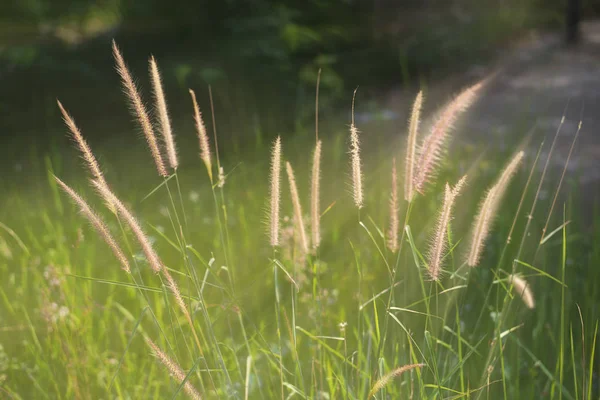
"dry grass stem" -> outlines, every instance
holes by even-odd
[[[414,102],[409,122],[409,130],[407,140],[407,145],[405,167],[405,200],[411,202],[414,194],[413,183],[414,181],[416,149],[417,136],[420,122],[420,116],[423,100],[423,95],[421,90],[417,95]]]
[[[309,251],[308,242],[304,225],[302,211],[298,193],[297,186],[292,166],[289,162],[286,162],[286,170],[290,189],[290,193],[293,205],[294,211],[294,215],[296,226],[300,239],[300,243],[303,251],[306,255]]]
[[[270,245],[275,247],[279,245],[280,207],[280,180],[281,158],[281,138],[278,136],[273,146],[271,162],[270,183]]]
[[[530,309],[535,308],[535,301],[530,286],[526,280],[520,276],[511,274],[508,278],[508,283],[512,285],[513,288],[516,292],[521,298],[524,304]]]
[[[413,184],[416,191],[422,194],[424,192],[426,184],[434,178],[436,170],[443,153],[446,143],[447,136],[460,114],[468,109],[475,99],[479,91],[483,85],[483,82],[479,82],[463,91],[442,110],[432,127],[430,133],[423,141],[419,151],[419,156],[416,165],[416,171]]]
[[[211,181],[212,183],[212,168],[210,148],[209,141],[206,129],[197,101],[195,93],[192,89],[188,89],[192,99],[194,110],[194,117],[198,139],[199,139],[200,155],[201,159],[205,165]]]
[[[180,385],[185,379],[187,374],[183,371],[181,367],[168,356],[150,339],[146,338],[146,341],[149,347],[151,348],[155,355],[168,370],[171,374],[177,381]],[[198,391],[188,380],[184,385],[183,389],[187,395],[191,398],[195,400],[199,400],[202,398]]]
[[[318,140],[314,149],[312,166],[311,183],[311,226],[312,246],[313,250],[317,250],[321,242],[320,229],[320,173],[321,151],[321,141]]]
[[[380,378],[374,385],[366,398],[368,399],[374,396],[382,389],[393,379],[403,374],[403,373],[416,368],[421,368],[426,365],[422,363],[417,364],[412,364],[399,367]]]
[[[156,62],[154,56],[151,56],[149,63],[149,70],[152,83],[155,106],[158,113],[158,118],[161,131],[164,139],[169,163],[172,169],[176,170],[178,166],[177,152],[174,140],[165,97],[162,84],[160,73]]]
[[[474,224],[469,253],[467,259],[467,264],[472,267],[478,266],[484,248],[485,242],[489,234],[491,227],[511,178],[516,172],[524,156],[524,152],[520,151],[515,155],[511,161],[505,168],[501,176],[494,186],[489,189],[485,198],[481,204],[479,211]]]
[[[398,214],[398,198],[397,177],[396,160],[397,159],[393,158],[392,170],[392,174],[391,191],[389,203],[390,209],[390,219],[388,235],[388,243],[387,243],[389,250],[394,253],[398,251],[398,229],[399,225]]]
[[[53,177],[59,185],[71,198],[79,208],[81,213],[85,216],[95,229],[108,245],[110,247],[114,254],[121,264],[122,268],[125,272],[130,273],[130,267],[126,257],[114,238],[106,225],[99,215],[94,212],[81,196],[80,196],[72,189],[57,177]]]
[[[103,174],[96,159],[87,143],[75,123],[73,119],[64,108],[61,102],[57,100],[58,106],[62,114],[64,121],[68,128],[74,141],[75,141],[94,179],[105,184],[106,184]]]
[[[354,109],[356,90],[354,92],[352,104],[352,122],[350,128],[350,143],[351,165],[352,171],[353,193],[354,203],[358,209],[363,208],[364,202],[362,180],[362,171],[360,153],[360,147],[359,132],[355,125],[354,118]]]
[[[447,234],[449,225],[452,218],[452,211],[456,198],[460,192],[466,181],[466,176],[463,176],[453,188],[446,184],[445,191],[445,196],[443,206],[439,218],[435,233],[429,253],[428,262],[428,272],[431,280],[438,281],[442,270],[442,262],[448,246],[448,239]]]
[[[107,185],[103,185],[97,181],[91,181],[99,193],[109,206],[113,205],[116,211],[125,221],[129,226],[137,239],[148,262],[153,271],[157,273],[160,272],[163,267],[162,261],[160,259],[153,248],[147,236],[140,226],[136,219],[123,203],[114,195]]]
[[[158,145],[151,122],[138,90],[115,41],[113,41],[113,53],[117,66],[117,71],[122,80],[124,91],[129,100],[132,111],[139,123],[146,139],[157,168],[159,175],[164,177],[168,176]]]

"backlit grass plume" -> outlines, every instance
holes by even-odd
[[[179,385],[185,380],[187,374],[182,369],[179,365],[168,356],[150,339],[146,338],[146,342],[152,350],[154,354],[169,371]],[[199,400],[202,398],[198,391],[188,380],[185,383],[183,387],[184,392],[191,398],[195,400]]]
[[[156,62],[154,56],[151,56],[149,63],[149,68],[153,91],[155,106],[158,116],[159,124],[166,148],[168,160],[171,167],[176,170],[178,166],[177,152],[172,131],[171,123],[169,117],[166,101],[162,85],[160,73]]]
[[[516,172],[524,156],[524,151],[519,151],[505,168],[496,184],[490,188],[480,206],[479,212],[475,220],[472,233],[470,248],[467,259],[467,264],[472,267],[477,266],[479,262],[484,249],[485,243],[490,231],[495,217],[511,178]]]
[[[374,396],[382,389],[393,379],[400,376],[405,372],[409,371],[416,368],[421,368],[425,366],[422,362],[417,364],[412,364],[399,367],[390,372],[382,377],[374,384],[367,397],[369,399]]]
[[[311,231],[312,249],[315,250],[319,247],[321,239],[320,230],[320,173],[321,151],[321,141],[318,140],[315,147],[313,155],[311,183]]]
[[[409,202],[413,200],[414,190],[413,186],[414,182],[415,167],[416,145],[418,130],[420,122],[420,116],[423,100],[423,95],[421,90],[417,95],[414,102],[409,122],[409,128],[407,140],[407,145],[405,167],[405,199]]]
[[[507,280],[510,285],[512,285],[513,289],[520,297],[525,305],[530,309],[535,308],[535,301],[530,287],[527,281],[523,278],[518,275],[513,275],[509,275]]]
[[[92,181],[92,183],[95,187],[100,195],[109,206],[113,205],[116,211],[125,221],[132,231],[140,245],[148,263],[154,272],[158,273],[162,270],[163,266],[162,262],[152,246],[150,241],[138,222],[131,212],[127,208],[110,189],[108,186],[97,181]]]
[[[194,109],[194,117],[197,134],[199,140],[200,154],[201,159],[205,165],[211,181],[212,183],[212,168],[210,148],[209,141],[206,129],[197,101],[196,96],[194,91],[190,89],[189,92],[191,96]]]
[[[72,189],[57,177],[53,176],[59,185],[69,196],[75,204],[79,207],[80,211],[89,221],[97,232],[112,250],[115,256],[119,261],[124,271],[130,273],[130,267],[127,258],[113,237],[105,223],[97,213],[92,210],[90,206],[86,203],[84,199],[80,196]]]
[[[124,91],[129,100],[132,112],[138,121],[140,125],[147,142],[153,158],[155,162],[157,170],[160,176],[166,177],[168,174],[163,161],[151,122],[138,90],[115,41],[113,41],[113,53],[117,66],[117,71],[121,78]]]
[[[398,198],[397,177],[396,160],[397,159],[393,158],[392,169],[392,178],[390,195],[389,204],[390,209],[388,237],[387,245],[390,251],[394,253],[398,250],[398,229],[399,225],[398,216]]]
[[[107,185],[103,185],[95,181],[92,181],[98,192],[108,205],[113,205],[116,211],[125,221],[132,231],[141,247],[146,259],[152,270],[156,273],[162,272],[167,281],[167,286],[173,294],[179,307],[183,313],[193,332],[198,347],[201,352],[200,342],[195,332],[192,320],[178,286],[154,249],[148,237],[136,219],[126,206],[117,198]]]
[[[351,166],[352,173],[353,193],[354,203],[358,209],[362,208],[364,204],[361,161],[360,152],[360,147],[359,132],[355,125],[354,116],[354,109],[356,90],[354,92],[352,103],[352,120],[350,128],[350,144]]]
[[[449,133],[457,119],[473,102],[484,83],[480,82],[463,91],[441,111],[437,119],[434,123],[429,134],[423,141],[419,149],[419,155],[415,165],[416,171],[413,184],[415,190],[423,195],[426,184],[434,178],[436,170],[443,153],[446,144],[446,140]]]
[[[274,247],[279,245],[280,217],[280,180],[281,158],[281,138],[278,136],[273,146],[271,156],[270,187],[270,221],[269,229],[270,239],[270,245]]]
[[[292,201],[294,212],[294,217],[300,241],[301,246],[306,255],[309,251],[307,238],[303,220],[303,216],[293,169],[290,163],[286,161],[286,170],[290,189],[290,193]]]
[[[94,179],[104,184],[106,184],[103,174],[95,157],[89,146],[83,137],[80,131],[76,125],[73,119],[64,108],[61,102],[57,100],[58,106],[62,114],[64,122],[67,126],[72,137],[81,153]]]
[[[444,202],[439,217],[438,222],[428,257],[428,273],[432,281],[438,281],[442,268],[443,259],[448,246],[448,237],[447,233],[452,216],[452,210],[454,206],[456,198],[460,192],[466,181],[466,176],[463,176],[453,188],[446,184]]]

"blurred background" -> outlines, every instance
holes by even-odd
[[[147,61],[154,54],[160,67],[180,157],[182,195],[191,224],[191,242],[205,258],[222,264],[209,183],[200,160],[188,88],[195,89],[209,131],[218,130],[219,152],[228,177],[226,189],[234,241],[241,255],[240,280],[249,286],[241,297],[260,322],[268,300],[255,295],[268,281],[264,264],[270,255],[265,235],[261,235],[270,145],[274,137],[282,134],[285,158],[297,167],[299,183],[305,193],[315,133],[315,94],[320,70],[319,131],[324,144],[323,195],[325,241],[321,251],[332,267],[322,264],[330,287],[341,287],[340,302],[354,305],[349,265],[354,265],[345,235],[357,224],[347,191],[347,141],[352,95],[357,86],[356,121],[362,136],[366,182],[373,202],[368,217],[385,227],[391,155],[402,157],[408,114],[418,89],[425,91],[424,123],[457,92],[483,78],[493,76],[481,96],[453,133],[452,148],[433,194],[441,194],[441,184],[473,170],[472,196],[461,198],[461,228],[467,230],[480,195],[517,148],[526,147],[529,169],[540,148],[537,174],[549,158],[545,184],[527,196],[542,200],[531,231],[541,233],[555,190],[570,200],[564,216],[562,197],[555,207],[550,227],[562,226],[566,214],[571,224],[569,271],[573,271],[573,301],[583,305],[583,319],[593,327],[600,298],[598,261],[600,165],[599,107],[600,79],[600,0],[212,0],[1,0],[0,5],[0,207],[1,335],[2,343],[13,360],[27,360],[10,366],[0,350],[0,390],[8,369],[12,388],[34,391],[26,375],[45,376],[34,368],[60,369],[67,364],[67,374],[96,377],[88,369],[104,360],[108,348],[113,358],[121,355],[112,345],[128,335],[112,328],[121,324],[121,314],[106,311],[106,342],[98,343],[90,322],[112,295],[138,316],[137,301],[121,288],[68,278],[60,295],[48,277],[55,270],[96,279],[125,280],[104,247],[94,247],[95,236],[91,231],[84,242],[84,224],[57,189],[52,172],[99,204],[86,184],[86,172],[65,128],[55,100],[59,99],[73,116],[98,158],[109,183],[144,219],[165,259],[177,259],[177,253],[162,240],[170,210],[157,198],[146,199],[160,183],[142,136],[127,108],[111,52],[111,40],[116,40],[149,105],[151,100]],[[47,304],[64,304],[76,317],[74,327],[50,337],[44,354],[13,333],[47,325],[42,312]],[[542,328],[557,315],[553,294],[539,289],[552,303],[540,313],[533,341],[536,354],[550,358]],[[498,219],[499,231],[507,233],[513,216],[526,217],[519,201],[527,176],[523,172],[508,197],[506,217]],[[432,194],[417,213],[424,243],[440,201]],[[542,263],[557,276],[560,242],[558,233]],[[580,122],[582,127],[561,192],[558,184]],[[146,382],[142,369],[122,375],[133,383]],[[505,244],[499,235],[489,251],[491,260]],[[538,371],[532,367],[521,374],[527,385]],[[38,358],[56,348],[46,365]],[[71,340],[75,355],[60,349]],[[490,283],[494,277],[482,268],[481,274]],[[98,366],[98,372],[112,371],[113,366]],[[553,137],[560,126],[562,131],[554,147]],[[214,101],[214,120],[211,114],[210,91]],[[29,311],[33,322],[23,322]],[[370,280],[380,285],[377,273]],[[51,377],[40,386],[50,387]]]
[[[549,33],[565,38],[568,0],[350,0],[264,1],[149,0],[142,2],[124,0],[8,0],[0,3],[0,131],[2,135],[2,162],[5,168],[20,170],[28,165],[33,147],[40,155],[63,147],[66,143],[55,101],[58,97],[75,116],[92,142],[126,145],[123,131],[132,129],[113,66],[110,43],[115,38],[133,71],[147,89],[146,64],[148,56],[154,53],[161,67],[174,121],[191,120],[187,88],[198,90],[202,109],[208,109],[207,85],[212,85],[216,110],[223,116],[219,134],[234,136],[236,143],[269,139],[278,134],[297,133],[314,121],[314,91],[318,72],[321,68],[321,109],[326,120],[340,114],[346,122],[352,91],[360,85],[361,120],[403,118],[418,87],[432,86],[430,105],[437,107],[459,88],[493,70],[517,46],[527,43],[525,53],[533,52]],[[588,20],[594,18],[600,9],[599,0],[571,0]]]

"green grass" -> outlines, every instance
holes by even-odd
[[[596,397],[594,378],[600,251],[592,245],[600,240],[600,219],[580,211],[574,183],[567,177],[553,215],[549,215],[553,195],[538,200],[538,186],[551,193],[557,189],[558,175],[549,170],[541,183],[543,163],[531,153],[509,188],[479,267],[470,270],[463,262],[468,234],[479,201],[511,154],[489,152],[476,164],[481,149],[453,145],[435,186],[424,196],[418,196],[410,208],[401,204],[401,249],[395,255],[385,248],[391,156],[404,159],[403,136],[391,139],[363,133],[366,206],[357,214],[350,194],[346,120],[324,135],[322,178],[322,245],[316,255],[303,257],[290,232],[291,223],[285,221],[282,247],[270,248],[265,222],[268,191],[268,139],[245,154],[220,154],[227,178],[224,188],[212,187],[195,150],[181,145],[182,168],[164,181],[157,177],[140,141],[137,149],[121,149],[114,155],[106,149],[94,149],[102,162],[108,158],[106,176],[118,196],[132,208],[183,292],[202,348],[197,347],[191,329],[159,275],[152,273],[130,231],[102,206],[82,172],[74,172],[80,161],[57,153],[49,155],[27,176],[27,185],[6,181],[0,209],[0,393],[8,398],[184,398],[182,382],[177,382],[152,354],[143,337],[150,338],[186,371],[186,378],[207,398],[280,398],[349,399],[366,398],[376,381],[398,367],[419,363],[426,364],[392,379],[374,398],[580,399]],[[442,281],[429,282],[424,268],[426,251],[442,200],[443,182],[454,182],[468,170],[469,182],[456,206]],[[103,214],[132,262],[132,276],[123,272],[109,250],[58,189],[51,174],[59,176],[91,202]],[[308,130],[283,139],[283,158],[293,163],[304,210],[308,211],[310,157],[314,140]],[[507,274],[519,272],[529,281],[537,303],[534,310],[527,309],[506,283]],[[293,217],[286,179],[282,179],[282,214]],[[540,233],[549,218],[547,238],[540,244]],[[192,130],[180,130],[178,136],[194,135]]]

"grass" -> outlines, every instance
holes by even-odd
[[[83,173],[73,172],[80,160],[49,154],[36,171],[44,171],[43,179],[30,181],[27,191],[7,182],[0,211],[0,345],[0,393],[8,398],[179,398],[198,391],[203,398],[296,398],[533,399],[590,399],[598,396],[595,379],[599,249],[592,244],[600,240],[600,219],[578,211],[574,180],[558,178],[539,155],[552,146],[552,139],[540,144],[540,153],[527,155],[497,208],[499,213],[476,267],[467,267],[464,262],[476,209],[513,154],[487,153],[485,169],[479,162],[479,150],[453,145],[438,166],[436,183],[399,205],[399,238],[397,251],[388,250],[389,200],[392,158],[404,158],[404,137],[384,139],[353,123],[352,132],[362,130],[359,169],[351,170],[349,154],[347,120],[334,131],[321,131],[320,226],[318,251],[306,254],[296,234],[292,202],[282,175],[281,228],[268,221],[270,143],[259,146],[250,161],[222,151],[216,166],[197,157],[199,150],[180,145],[180,167],[165,178],[157,176],[150,157],[133,149],[121,149],[112,163],[102,163],[111,156],[107,149],[95,150],[112,191],[136,217],[163,264],[155,273],[122,214],[115,218],[94,193]],[[299,200],[306,212],[310,199],[314,140],[308,132],[290,138],[282,136],[282,158],[293,166]],[[131,263],[131,275],[122,270],[118,260],[59,189],[54,174],[85,197],[102,216]],[[466,172],[468,180],[454,204],[453,219],[444,214],[442,272],[436,282],[429,279],[427,253],[439,218],[445,183],[455,184]],[[526,280],[536,302],[530,310],[513,287],[516,275]],[[361,180],[360,210],[350,183],[352,176]],[[195,133],[179,129],[176,121],[172,128],[182,144]],[[169,276],[176,283],[190,320],[177,302]],[[541,189],[563,193],[544,201],[538,194]],[[223,186],[215,178],[221,165],[226,176]],[[356,139],[352,154],[359,154]],[[190,122],[195,112],[190,103]]]

